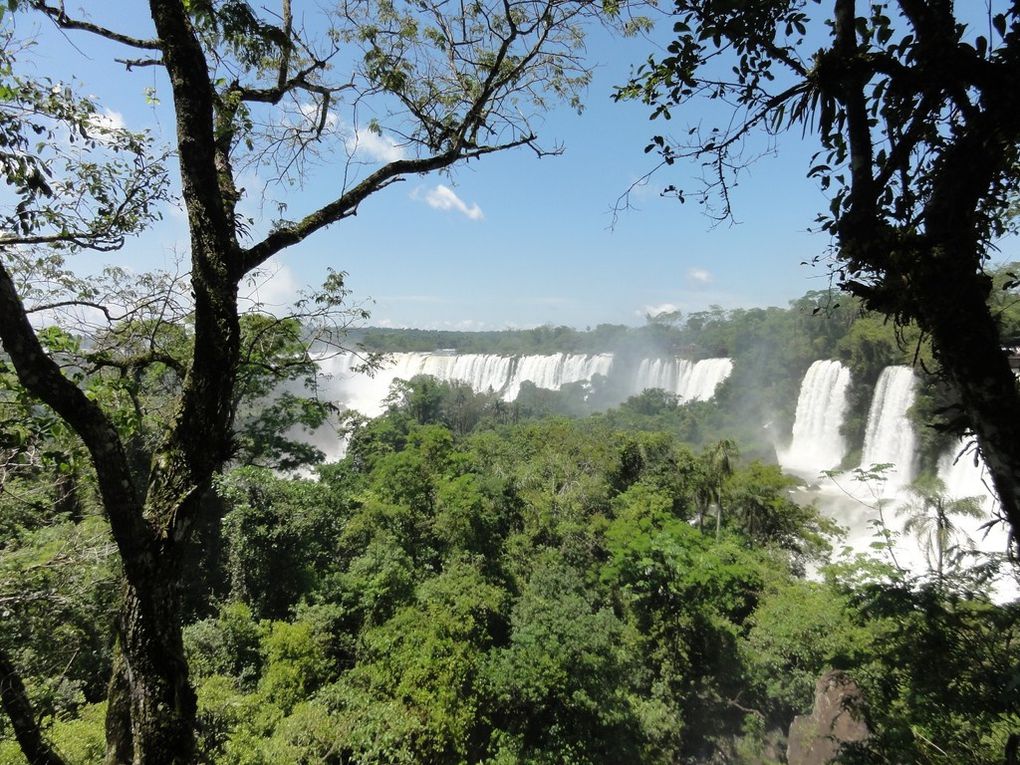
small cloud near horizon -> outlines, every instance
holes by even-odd
[[[434,209],[445,211],[453,210],[459,212],[472,220],[480,220],[484,219],[484,213],[476,203],[469,205],[459,198],[453,190],[442,184],[438,184],[435,188],[428,190],[422,196],[417,189],[413,194],[411,198],[424,200],[428,205]]]
[[[639,318],[654,317],[659,315],[678,312],[681,308],[677,305],[672,303],[664,303],[657,305],[646,305],[642,308],[635,310],[634,313]]]
[[[687,274],[690,279],[701,284],[710,284],[713,280],[713,275],[708,270],[701,268],[690,268]]]

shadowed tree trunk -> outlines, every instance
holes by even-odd
[[[63,759],[56,754],[46,741],[39,726],[34,710],[28,698],[24,685],[13,664],[4,651],[0,648],[0,701],[11,722],[17,741],[30,765],[65,765]]]
[[[127,679],[127,667],[119,642],[115,647],[107,695],[108,703],[105,724],[105,731],[107,746],[105,765],[121,765],[132,762],[134,750],[131,732],[131,706],[130,690]]]

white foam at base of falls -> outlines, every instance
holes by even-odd
[[[894,555],[898,565],[911,575],[921,575],[929,569],[922,542],[904,528],[910,513],[905,508],[914,498],[908,489],[916,473],[916,437],[906,412],[914,402],[916,380],[909,367],[889,367],[881,374],[872,400],[861,464],[865,470],[875,463],[892,463],[896,468],[887,472],[885,481],[857,481],[851,472],[822,481],[820,488],[799,492],[798,501],[817,501],[820,511],[847,529],[845,544],[853,554],[866,553],[889,563]],[[987,553],[1003,553],[1007,548],[1008,534],[1000,523],[988,529],[982,528],[992,516],[996,500],[989,491],[990,481],[983,463],[975,461],[973,451],[961,454],[967,444],[963,440],[939,460],[938,473],[946,487],[946,496],[952,499],[979,496],[985,514],[983,518],[954,517],[954,525],[958,528],[961,546]],[[1016,580],[1007,574],[998,580],[992,590],[993,597],[1000,602],[1013,601],[1020,593]],[[890,551],[878,531],[883,517],[886,528],[896,536]],[[798,401],[798,421],[802,409]]]

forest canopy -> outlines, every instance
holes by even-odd
[[[649,315],[646,327],[547,328],[490,335],[347,330],[369,319],[338,267],[280,316],[240,294],[279,254],[355,217],[394,184],[508,151],[543,156],[561,151],[537,132],[553,104],[576,109],[591,74],[586,23],[648,29],[620,5],[548,0],[453,3],[352,0],[322,7],[263,7],[240,0],[150,0],[145,19],[130,30],[109,6],[81,12],[47,0],[11,0],[0,9],[0,488],[0,763],[184,765],[210,763],[781,763],[791,719],[810,709],[816,678],[838,668],[859,684],[870,735],[841,752],[845,762],[999,763],[1020,725],[1015,650],[1018,604],[995,602],[990,584],[1013,565],[1001,555],[972,552],[951,524],[975,508],[932,482],[933,456],[967,426],[975,432],[1010,521],[1016,526],[1020,401],[1001,341],[1019,334],[1015,277],[986,269],[990,238],[1009,223],[1002,203],[1015,191],[1018,6],[994,17],[983,46],[954,23],[952,3],[901,0],[895,22],[878,2],[859,18],[851,0],[836,0],[826,49],[806,68],[802,3],[675,2],[675,44],[622,90],[664,114],[698,88],[752,110],[739,127],[808,125],[828,153],[818,175],[841,188],[825,226],[836,236],[844,294],[813,292],[789,307]],[[883,504],[859,509],[875,531],[873,555],[844,555],[842,531],[779,469],[755,408],[791,418],[797,381],[817,358],[842,358],[858,379],[848,430],[863,430],[863,403],[885,365],[919,362],[929,373],[913,416],[946,432],[926,442],[927,470],[906,512],[929,565],[912,572],[896,563]],[[713,402],[685,402],[657,389],[627,399],[598,380],[553,392],[526,384],[512,407],[491,393],[425,377],[398,381],[380,418],[344,413],[318,397],[319,361],[354,346],[370,370],[382,352],[427,346],[493,353],[604,352],[735,358],[735,371]],[[52,24],[69,50],[87,38],[126,83],[155,72],[172,126],[167,135],[125,128],[77,84],[47,78],[20,23]],[[89,273],[86,258],[128,248],[173,205],[187,240],[176,270],[146,273],[111,264]],[[346,455],[331,465],[299,434],[343,414]],[[701,80],[703,62],[739,53],[735,84]],[[767,82],[784,65],[799,77],[783,117]],[[246,172],[272,179],[259,217],[249,214]],[[320,198],[299,185],[316,170],[336,180]],[[724,157],[727,141],[697,139],[693,155]],[[401,150],[367,156],[358,149],[372,142]],[[652,139],[669,166],[679,150]]]

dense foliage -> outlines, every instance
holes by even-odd
[[[790,498],[791,482],[759,456],[752,410],[774,411],[785,433],[798,377],[819,355],[848,359],[858,379],[857,406],[882,365],[925,355],[924,331],[955,395],[931,385],[915,415],[975,430],[1014,528],[1020,527],[1020,399],[1001,348],[1005,323],[989,311],[988,238],[1004,231],[1006,197],[1016,190],[1018,7],[991,20],[1002,41],[969,46],[948,2],[903,17],[919,34],[896,42],[882,2],[858,25],[853,0],[836,0],[835,42],[792,92],[801,106],[787,118],[811,125],[816,103],[827,162],[854,170],[823,224],[841,240],[844,287],[897,320],[905,339],[818,294],[791,313],[766,309],[660,318],[636,333],[606,326],[584,334],[550,327],[513,337],[521,352],[611,344],[616,351],[735,357],[740,365],[714,404],[693,408],[655,391],[594,417],[594,404],[620,403],[605,379],[550,394],[529,386],[511,409],[485,394],[417,378],[399,386],[383,419],[348,419],[349,456],[309,481],[276,474],[319,458],[286,430],[320,423],[330,408],[277,385],[315,377],[304,323],[240,310],[237,293],[280,253],[349,216],[392,183],[519,147],[546,154],[533,129],[539,114],[561,99],[574,108],[590,76],[581,21],[599,8],[570,0],[459,3],[352,0],[308,23],[284,0],[278,12],[243,1],[150,0],[141,38],[115,29],[124,20],[98,3],[94,20],[46,0],[7,0],[0,17],[47,19],[68,34],[91,34],[117,64],[153,72],[172,100],[175,149],[162,150],[148,133],[126,131],[73,85],[52,83],[26,63],[22,23],[0,31],[0,177],[9,202],[0,234],[0,604],[5,627],[0,636],[1,761],[14,763],[373,762],[745,762],[775,759],[790,714],[804,709],[814,675],[832,665],[855,673],[869,701],[873,736],[851,755],[888,762],[993,762],[1016,723],[1013,607],[992,605],[983,590],[986,564],[970,570],[950,547],[950,517],[964,507],[920,488],[912,523],[931,553],[932,575],[912,579],[874,562],[844,562],[811,584],[802,575],[823,562],[829,525]],[[736,76],[745,106],[760,105],[776,52],[773,15],[755,16],[751,4],[675,2],[686,23],[673,27],[683,50],[637,92],[654,103],[677,62],[688,86],[708,48],[752,34]],[[184,275],[139,277],[113,267],[86,279],[68,262],[83,250],[114,251],[160,216],[170,174],[179,176],[189,244]],[[279,220],[247,219],[241,171],[298,184],[319,164],[341,183],[289,214],[290,196],[274,200]],[[365,316],[344,306],[343,274],[330,272],[321,291],[297,301],[306,317]],[[400,137],[400,157],[355,157],[358,134]],[[804,36],[801,2],[769,1],[788,28]],[[881,123],[897,149],[872,155],[870,132]],[[736,130],[766,121],[781,102],[766,96],[763,114]],[[896,82],[863,92],[872,72]],[[819,176],[844,183],[824,164]]]
[[[356,424],[345,460],[319,469],[318,480],[288,478],[262,468],[236,467],[216,483],[221,524],[203,529],[198,543],[213,553],[208,588],[194,593],[184,640],[198,696],[199,744],[203,761],[219,763],[572,763],[779,762],[785,726],[810,706],[815,679],[828,667],[846,668],[864,688],[873,735],[864,754],[870,762],[999,763],[1006,735],[1020,723],[1012,645],[1020,629],[1016,607],[994,605],[952,569],[940,575],[906,580],[881,563],[844,561],[819,581],[806,581],[802,572],[827,558],[833,525],[789,498],[790,481],[774,466],[740,460],[730,441],[697,452],[670,433],[672,417],[647,394],[603,415],[568,420],[560,416],[511,417],[482,395],[420,377],[398,388],[386,416]],[[112,656],[107,631],[118,567],[89,488],[75,514],[24,517],[15,494],[3,494],[2,517],[16,533],[1,557],[13,627],[0,638],[21,669],[45,719],[49,738],[70,764],[102,760],[104,683]],[[24,763],[6,732],[0,763]],[[457,405],[480,414],[465,420]]]

